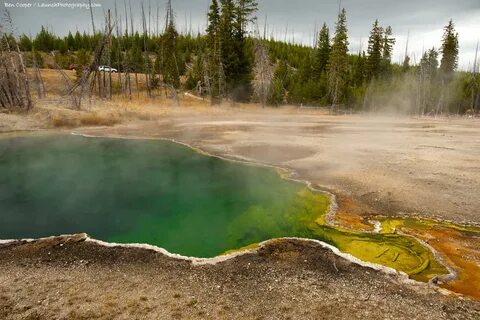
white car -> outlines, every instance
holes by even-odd
[[[98,67],[98,71],[103,72],[110,72],[117,73],[118,71],[117,69],[107,66],[103,66],[103,65]]]

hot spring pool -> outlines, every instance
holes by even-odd
[[[283,179],[275,169],[232,162],[201,154],[185,146],[166,141],[93,138],[69,135],[35,136],[0,138],[0,239],[36,238],[62,234],[87,233],[93,238],[116,243],[143,243],[159,246],[173,253],[197,257],[213,257],[226,252],[278,237],[296,237],[316,239],[329,243],[363,260],[389,266],[406,272],[416,279],[426,280],[447,271],[435,258],[430,250],[413,238],[393,233],[363,233],[329,226],[324,220],[331,201],[328,195],[311,191],[303,184]]]
[[[160,246],[172,252],[188,256],[211,257],[227,251],[280,236],[311,236],[310,232],[301,222],[300,216],[315,214],[322,215],[327,209],[329,200],[326,196],[309,191],[304,185],[283,180],[274,169],[239,164],[199,154],[187,147],[169,142],[161,141],[91,138],[71,136],[25,137],[0,140],[0,239],[21,238],[35,238],[55,235],[85,232],[97,239],[121,243],[145,243]]]

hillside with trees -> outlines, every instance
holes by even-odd
[[[259,34],[256,19],[257,4],[255,0],[212,0],[208,12],[208,28],[203,32],[195,35],[191,33],[180,34],[177,30],[171,3],[169,3],[163,32],[152,32],[150,12],[146,13],[142,5],[142,30],[135,30],[131,21],[133,13],[125,8],[125,22],[118,19],[117,9],[105,19],[111,22],[112,32],[108,36],[105,49],[98,59],[98,64],[111,66],[126,74],[145,75],[149,89],[168,85],[176,90],[189,90],[211,99],[212,103],[218,103],[224,99],[245,102],[251,101],[276,106],[287,104],[328,107],[333,111],[387,111],[423,115],[479,113],[480,107],[480,80],[477,75],[478,60],[471,71],[458,70],[459,37],[452,20],[445,26],[443,39],[439,39],[438,47],[425,50],[419,62],[413,64],[406,47],[404,63],[400,64],[392,63],[392,55],[395,42],[394,30],[377,20],[373,22],[366,51],[349,52],[348,15],[344,9],[340,11],[335,26],[323,25],[317,36],[317,45],[313,47],[270,39]],[[91,34],[78,32],[61,37],[42,27],[38,34],[31,38],[23,34],[17,39],[11,35],[6,34],[10,42],[17,43],[29,67],[69,69],[74,64],[77,71],[77,80],[81,78],[84,67],[90,64],[94,58],[95,52],[104,39],[104,31]],[[117,85],[125,91],[131,92],[130,77],[124,77],[124,83]]]

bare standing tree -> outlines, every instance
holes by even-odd
[[[109,69],[108,71],[109,81],[108,79],[109,97],[110,101],[112,98],[112,71],[111,56],[112,40],[111,31],[108,37],[107,56]],[[111,13],[110,9],[108,9],[107,18],[107,25],[109,30],[114,29],[112,28],[111,19]]]
[[[32,62],[33,66],[34,78],[35,86],[37,90],[37,94],[40,99],[45,97],[45,88],[42,76],[41,75],[36,56],[35,51],[32,50]]]
[[[144,5],[142,1],[141,5],[142,19],[143,32],[144,56],[144,71],[146,84],[146,88],[148,97],[151,97],[151,88],[149,76],[150,72],[150,67],[148,49],[148,35],[147,22],[145,14]]]
[[[69,94],[70,90],[74,84],[72,80],[58,64],[57,64],[54,59],[53,62],[55,69],[60,75],[63,81],[63,84],[64,88],[62,94],[64,96],[70,96]]]
[[[28,78],[23,58],[16,40],[13,36],[13,23],[9,11],[6,9],[4,20],[7,24],[9,28],[9,32],[5,32],[0,24],[0,106],[2,109],[28,111],[33,107]]]
[[[122,88],[122,92],[125,96],[125,89],[124,84],[122,81],[122,75],[121,60],[122,48],[120,38],[121,40],[121,24],[120,26],[121,19],[118,18],[117,5],[117,1],[115,0],[114,7],[115,13],[116,39],[117,53],[117,57],[116,55],[117,61],[116,65],[118,72],[118,82]]]
[[[130,66],[128,62],[128,55],[126,51],[125,53],[124,62],[125,82],[124,89],[125,87],[125,93],[128,97],[130,101],[132,98],[131,82],[130,75]],[[124,4],[125,22],[125,35],[128,39],[129,36],[128,19],[128,13],[127,9],[126,0],[124,0]]]
[[[70,88],[69,93],[74,99],[74,107],[80,111],[83,98],[88,88],[90,95],[93,90],[95,83],[95,79],[99,76],[98,67],[100,65],[102,57],[108,44],[111,34],[113,29],[112,26],[106,25],[104,33],[100,42],[96,47],[93,59],[89,65],[84,69],[82,75],[78,81]]]
[[[261,102],[263,107],[266,105],[268,98],[270,94],[273,77],[273,66],[270,61],[268,53],[268,49],[264,46],[264,40],[261,40],[259,31],[257,23],[256,28],[256,37],[254,41],[254,50],[255,64],[253,70],[254,77],[253,84],[254,97]]]
[[[479,42],[477,41],[476,51],[475,56],[472,75],[472,110],[475,114],[479,113],[480,103],[480,94],[478,77],[479,67],[478,56],[479,46]]]
[[[92,27],[93,34],[95,35],[96,32],[95,27],[93,14],[93,10],[91,0],[89,0],[89,8],[91,17]]]
[[[131,25],[130,31],[131,36],[133,36],[135,34],[134,27],[133,10],[132,12],[131,0],[129,0],[130,21],[130,27]],[[141,96],[140,95],[140,90],[139,85],[137,67],[139,66],[134,66],[134,70],[131,70],[134,72],[136,88],[137,90],[137,97]],[[129,62],[132,63],[132,61]]]

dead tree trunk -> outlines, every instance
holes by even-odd
[[[34,73],[34,80],[37,91],[37,96],[41,99],[45,97],[45,89],[43,80],[40,72],[35,53],[36,52],[32,51],[32,58]]]
[[[108,71],[109,78],[108,82],[109,94],[109,98],[111,101],[112,97],[112,72],[111,55],[112,41],[112,37],[110,32],[108,39],[108,52],[107,50],[108,57],[108,61],[109,73]],[[108,13],[108,21],[107,26],[108,24],[108,29],[112,29],[111,20],[111,13],[109,8]]]
[[[144,9],[143,2],[141,3],[142,19],[143,32],[144,52],[144,66],[145,70],[144,71],[146,84],[146,88],[148,97],[151,97],[151,88],[149,76],[150,73],[148,49],[148,34],[147,23]]]
[[[13,24],[9,12],[6,10],[4,20],[10,28],[10,32],[5,32],[0,26],[0,107],[14,111],[29,111],[33,106],[33,104],[30,92],[29,82],[24,62],[16,40],[13,36]]]
[[[74,107],[77,109],[81,109],[81,105],[83,97],[88,86],[91,93],[93,89],[95,84],[96,79],[98,78],[99,87],[101,87],[101,76],[98,70],[104,51],[110,37],[112,30],[111,26],[106,26],[101,42],[97,45],[92,62],[90,64],[87,68],[85,68],[79,81],[71,87],[69,94],[71,94],[74,98]]]
[[[255,62],[254,71],[254,79],[253,83],[254,95],[262,104],[264,108],[266,104],[270,93],[271,86],[273,79],[273,68],[270,62],[268,55],[268,51],[260,40],[256,39],[254,43]]]
[[[477,42],[476,50],[473,69],[472,76],[472,110],[475,115],[479,112],[480,94],[478,78],[479,67],[478,66],[478,59],[479,43]]]
[[[126,89],[125,91],[123,80],[122,82],[122,71],[123,71],[121,67],[121,56],[122,48],[120,38],[121,40],[121,28],[120,24],[121,20],[118,19],[117,4],[116,0],[115,3],[115,17],[116,33],[117,53],[117,63],[116,63],[118,74],[118,83],[121,87],[122,88],[122,92],[125,96]]]

